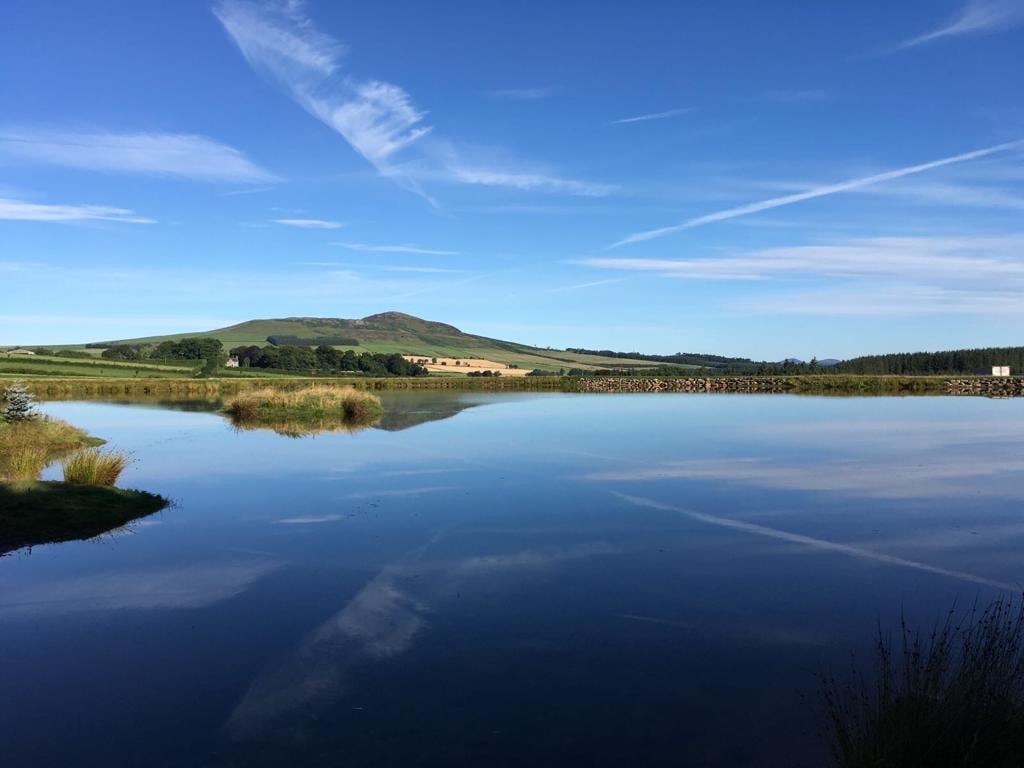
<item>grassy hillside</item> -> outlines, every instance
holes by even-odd
[[[358,341],[357,345],[334,344],[337,348],[371,352],[417,354],[442,357],[483,358],[523,368],[557,371],[561,368],[591,369],[621,365],[623,361],[603,356],[537,348],[465,333],[453,326],[438,322],[428,321],[398,312],[387,312],[360,319],[314,318],[292,318],[253,320],[224,328],[201,332],[116,340],[108,343],[156,343],[188,337],[211,337],[219,339],[228,348],[244,345],[266,346],[268,336],[279,336],[313,340],[343,337]],[[644,361],[629,361],[635,366],[652,364]]]

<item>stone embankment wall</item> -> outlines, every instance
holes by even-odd
[[[783,378],[775,377],[724,377],[702,378],[666,378],[620,377],[595,377],[578,379],[577,391],[584,392],[732,392],[743,393],[764,392],[781,393],[791,389],[792,385]]]
[[[976,378],[957,378],[946,380],[947,390],[950,394],[995,397],[1024,397],[1024,377],[978,377]]]

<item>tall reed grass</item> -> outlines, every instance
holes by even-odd
[[[77,450],[62,462],[63,477],[65,482],[75,484],[111,487],[115,485],[120,476],[129,463],[129,458],[126,454],[119,452],[104,452],[94,449]]]
[[[34,480],[47,464],[72,450],[88,444],[89,438],[84,432],[62,421],[45,417],[37,417],[30,420],[13,423],[0,423],[0,480]]]
[[[880,633],[876,646],[876,664],[872,677],[855,672],[846,680],[827,678],[823,685],[826,732],[834,764],[840,768],[891,768],[917,766],[932,768],[1007,768],[1024,765],[1024,613],[1021,600],[999,599],[980,611],[977,607],[958,617],[954,610],[927,635],[909,628],[904,619],[897,641]]]

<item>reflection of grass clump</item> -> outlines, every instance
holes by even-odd
[[[82,431],[62,421],[43,417],[36,417],[32,419],[8,423],[0,422],[0,480],[34,480],[46,464],[73,450],[89,445],[95,445],[98,441],[89,437]]]
[[[903,624],[898,643],[879,635],[875,676],[869,680],[857,674],[845,682],[827,679],[824,690],[828,737],[835,765],[841,768],[920,766],[935,768],[975,766],[996,767],[1024,766],[1024,604],[1001,598],[982,611],[972,610],[960,621],[950,617],[925,637]]]
[[[230,397],[226,402],[225,410],[235,426],[245,429],[269,428],[282,434],[300,436],[326,431],[351,431],[371,424],[382,415],[381,400],[373,394],[348,387],[332,387],[323,385],[294,390],[263,388],[246,391]]]
[[[118,452],[101,452],[95,449],[83,449],[73,453],[62,462],[63,477],[66,483],[110,487],[114,486],[123,471],[129,463],[129,459],[126,454]]]
[[[21,547],[57,542],[92,538],[163,508],[169,503],[160,496],[140,491],[52,482],[21,482],[6,484],[0,483],[0,555]]]

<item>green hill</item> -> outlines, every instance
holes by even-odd
[[[441,357],[482,358],[523,368],[556,371],[562,368],[590,369],[621,366],[622,360],[597,355],[539,348],[465,333],[454,326],[392,311],[354,319],[300,317],[252,320],[224,328],[207,331],[115,340],[100,343],[105,345],[120,344],[154,343],[191,337],[211,337],[219,339],[228,348],[245,345],[267,346],[269,337],[282,338],[284,343],[327,343],[340,349],[387,353],[415,354]],[[630,361],[633,365],[642,366],[656,364],[648,361]]]

